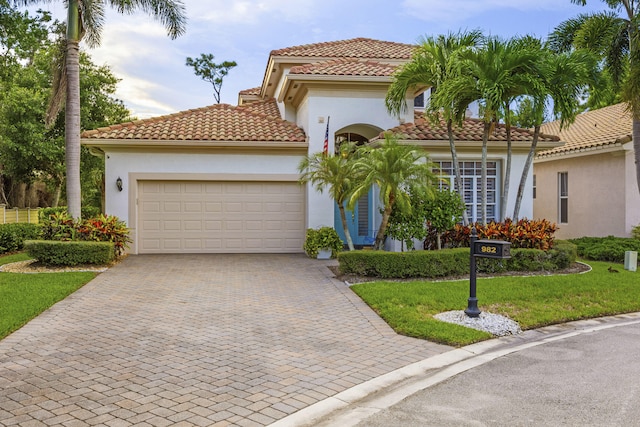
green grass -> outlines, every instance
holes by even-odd
[[[24,252],[20,252],[18,253],[11,254],[9,255],[5,255],[0,257],[0,266],[6,264],[22,261],[26,261],[32,258]]]
[[[483,311],[504,315],[518,322],[524,330],[567,321],[640,311],[640,300],[637,296],[640,289],[640,273],[626,271],[619,265],[608,262],[588,261],[594,270],[585,274],[523,277],[519,276],[477,279],[477,293],[479,308]],[[460,346],[491,338],[491,334],[436,320],[432,315],[451,310],[461,310],[466,308],[469,294],[469,280],[448,282],[415,281],[409,282],[372,282],[355,285],[351,288],[388,323],[397,333],[450,345]],[[620,273],[611,273],[607,270],[611,265]]]
[[[0,340],[22,326],[45,310],[72,293],[94,278],[97,273],[89,272],[55,273],[25,274],[1,272],[0,277]],[[0,258],[0,265],[30,259],[26,254],[14,254]]]

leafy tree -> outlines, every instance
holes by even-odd
[[[640,29],[637,22],[640,17],[640,3],[636,0],[603,0],[610,11],[591,14],[581,14],[576,18],[568,20],[560,24],[549,37],[551,46],[558,51],[568,51],[574,49],[585,48],[599,55],[602,60],[606,74],[615,92],[619,93],[622,100],[626,102],[632,115],[632,122],[633,128],[632,135],[635,157],[637,185],[640,192]],[[587,0],[571,0],[573,4],[586,5]]]
[[[214,93],[214,97],[217,103],[220,103],[221,89],[224,78],[232,68],[236,67],[237,63],[234,61],[225,61],[219,64],[213,62],[214,58],[214,54],[201,54],[200,58],[194,59],[188,56],[186,60],[186,65],[193,67],[196,75],[201,77],[203,80],[212,84]]]
[[[338,206],[343,229],[349,250],[354,250],[354,245],[347,225],[346,208],[346,204],[354,190],[359,178],[354,170],[354,165],[358,154],[354,145],[348,144],[342,144],[340,148],[340,155],[329,156],[322,153],[316,153],[306,157],[299,163],[299,170],[301,174],[300,182],[305,183],[309,182],[313,185],[315,189],[321,193],[327,188],[331,196]]]
[[[435,230],[437,234],[437,250],[442,249],[441,238],[442,233],[452,229],[460,220],[466,209],[464,202],[461,198],[458,193],[446,189],[442,189],[436,192],[433,200],[426,204],[425,214],[429,227]]]
[[[405,244],[408,250],[414,249],[414,239],[419,240],[424,240],[426,236],[427,208],[430,201],[424,198],[410,193],[411,211],[396,209],[393,210],[389,220],[386,234],[402,243],[401,248],[403,252]]]
[[[477,30],[467,32],[461,32],[423,38],[413,54],[410,62],[405,64],[393,77],[393,82],[386,96],[386,107],[392,113],[398,114],[407,110],[407,93],[411,94],[421,87],[430,87],[432,93],[437,92],[440,85],[446,80],[451,78],[459,69],[454,66],[456,57],[463,51],[479,47],[483,39],[482,33]],[[454,170],[456,189],[463,198],[463,189],[453,130],[454,124],[461,125],[465,117],[467,107],[473,100],[460,99],[441,105],[431,101],[427,107],[427,113],[433,123],[439,124],[441,117],[446,121],[447,130]],[[468,226],[468,220],[466,210],[463,214],[463,223]]]
[[[84,37],[90,47],[99,46],[101,31],[104,24],[105,8],[108,4],[121,13],[131,13],[138,9],[150,14],[161,21],[165,26],[170,36],[175,38],[184,32],[186,19],[182,2],[178,0],[99,0],[92,1],[64,0],[67,11],[66,34],[64,42],[64,64],[58,68],[60,77],[53,80],[61,84],[54,88],[54,94],[66,93],[66,96],[54,95],[54,99],[65,99],[65,155],[67,198],[68,210],[72,217],[80,219],[81,213],[80,154],[81,105],[80,98],[80,68],[79,43]],[[29,6],[48,0],[10,0],[10,4],[21,6]],[[48,116],[55,120],[56,113]],[[58,104],[54,102],[52,109]]]
[[[27,22],[30,29],[22,33],[30,35],[24,40],[16,40],[15,44],[28,42],[29,49],[21,48],[30,56],[19,61],[12,61],[11,76],[2,82],[6,90],[0,94],[3,101],[0,105],[0,152],[4,165],[4,174],[13,182],[31,182],[36,179],[48,183],[54,195],[53,205],[57,206],[65,176],[64,157],[64,115],[58,115],[53,126],[46,127],[43,119],[52,85],[50,69],[58,48],[48,36],[50,32],[55,33],[59,27],[57,21],[47,26],[49,17],[35,18],[16,12],[15,16]],[[124,121],[130,115],[122,102],[113,98],[118,80],[106,66],[95,66],[86,53],[81,53],[80,62],[82,109],[81,125],[85,130]],[[95,196],[96,189],[89,177],[103,172],[103,161],[90,155],[87,149],[82,147],[82,171],[83,182],[92,184],[82,186],[86,194],[83,199],[88,200],[90,194]]]
[[[348,208],[353,209],[359,198],[367,193],[374,184],[379,188],[381,202],[384,207],[380,226],[377,233],[374,244],[374,249],[381,250],[383,246],[390,216],[394,209],[410,213],[412,210],[410,193],[420,197],[427,197],[433,194],[433,184],[436,178],[433,172],[433,165],[428,161],[427,154],[416,146],[399,144],[396,136],[387,133],[383,142],[376,145],[364,146],[359,148],[360,154],[354,164],[354,171],[360,177],[349,200]]]

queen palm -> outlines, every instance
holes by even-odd
[[[438,105],[449,105],[461,101],[477,100],[482,104],[481,115],[484,123],[482,147],[481,174],[481,199],[480,220],[483,225],[487,223],[487,160],[488,138],[497,121],[499,116],[504,110],[505,103],[516,96],[526,92],[530,73],[535,68],[535,56],[528,50],[511,41],[506,42],[494,37],[487,40],[482,48],[470,50],[461,53],[456,59],[458,70],[451,78],[444,81],[439,90],[433,97],[433,101]]]
[[[298,168],[301,174],[300,182],[305,183],[309,182],[313,185],[315,189],[321,193],[327,188],[330,195],[337,204],[339,211],[345,237],[349,250],[354,250],[354,246],[347,223],[345,205],[352,193],[356,185],[358,178],[353,169],[357,153],[353,144],[342,144],[340,148],[340,155],[333,155],[329,156],[323,153],[316,153],[306,157],[301,161]]]
[[[408,92],[413,92],[420,88],[430,87],[433,94],[446,79],[451,78],[456,69],[452,66],[455,56],[465,50],[479,46],[483,38],[482,33],[478,30],[467,32],[451,33],[435,37],[428,37],[422,38],[409,63],[407,63],[394,74],[392,83],[386,97],[386,104],[388,111],[397,115],[407,110],[406,96]],[[455,185],[460,196],[464,197],[463,188],[453,133],[454,124],[460,125],[464,118],[469,102],[457,99],[455,103],[440,105],[430,101],[426,110],[432,122],[439,122],[441,115],[446,122],[448,136],[454,171]],[[463,213],[463,224],[468,226],[468,219],[466,209]]]
[[[54,98],[65,99],[65,148],[67,207],[70,215],[75,218],[79,218],[81,214],[80,167],[80,104],[79,43],[84,37],[91,48],[100,45],[101,31],[104,25],[105,7],[111,6],[121,13],[132,13],[138,10],[148,13],[162,22],[171,38],[175,38],[185,31],[186,18],[183,3],[179,0],[96,0],[92,1],[74,0],[64,0],[67,10],[67,26],[64,47],[64,63],[60,68],[61,79],[56,79],[60,87],[54,89]],[[48,3],[54,0],[9,0],[13,5],[28,6],[40,3]],[[64,93],[64,96],[57,95]]]
[[[522,108],[518,123],[519,127],[534,128],[532,143],[522,173],[515,203],[513,215],[514,220],[518,219],[526,182],[536,149],[540,134],[541,126],[546,117],[547,106],[552,105],[552,112],[555,119],[560,120],[560,130],[572,123],[580,109],[580,96],[588,85],[593,81],[596,70],[596,60],[593,55],[583,50],[577,50],[572,52],[556,53],[543,46],[539,40],[531,39],[530,41],[538,51],[538,58],[539,64],[536,70],[536,84],[532,86],[532,90],[520,104]]]
[[[349,201],[349,206],[352,210],[359,198],[367,193],[375,185],[379,190],[381,202],[383,206],[381,222],[375,238],[374,249],[382,250],[390,217],[393,210],[399,209],[410,214],[412,208],[410,199],[412,194],[425,198],[434,195],[433,185],[437,180],[433,170],[433,165],[429,162],[426,152],[415,146],[400,144],[395,136],[387,133],[383,142],[360,148],[360,154],[354,164],[354,171],[359,178]]]
[[[550,36],[551,46],[556,50],[565,51],[577,48],[585,48],[600,55],[603,60],[604,69],[612,81],[614,90],[619,90],[622,100],[626,102],[631,113],[633,126],[632,135],[635,157],[637,185],[640,192],[640,30],[637,23],[640,18],[640,3],[636,0],[603,0],[611,11],[592,14],[581,14],[576,18],[568,20],[560,24]],[[586,0],[571,0],[573,4],[586,5]]]

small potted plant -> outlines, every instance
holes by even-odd
[[[305,251],[309,257],[320,259],[328,259],[332,257],[336,257],[338,252],[343,249],[343,243],[335,229],[331,227],[326,226],[315,229],[307,229],[304,247]]]

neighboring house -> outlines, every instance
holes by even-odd
[[[640,194],[637,187],[632,138],[632,120],[623,103],[579,114],[574,123],[560,132],[558,121],[545,124],[541,127],[544,133],[558,135],[565,144],[550,150],[539,152],[534,162],[535,189],[534,194],[534,218],[545,218],[557,222],[559,229],[555,235],[560,238],[573,238],[585,236],[601,237],[611,235],[629,238],[633,226],[640,224]]]
[[[349,40],[298,46],[271,51],[261,86],[240,92],[237,106],[219,104],[160,117],[112,126],[82,133],[82,143],[105,158],[106,211],[123,219],[131,230],[133,241],[131,253],[301,252],[306,228],[330,225],[343,232],[334,204],[327,192],[320,194],[311,187],[298,184],[298,165],[303,156],[322,151],[328,123],[330,152],[342,141],[367,142],[389,129],[404,135],[407,142],[423,146],[448,177],[452,174],[448,138],[444,127],[433,127],[417,113],[410,111],[398,118],[387,113],[384,100],[395,69],[411,59],[412,45],[358,38]],[[465,197],[472,217],[476,219],[479,188],[482,123],[469,118],[455,133],[465,182]],[[489,142],[489,217],[498,217],[500,190],[504,180],[505,131],[498,125]],[[356,244],[370,244],[380,219],[377,199],[374,190],[357,204],[350,226]],[[528,130],[514,130],[514,150],[508,211],[513,208],[521,171],[532,137]],[[530,176],[527,182],[528,196],[523,200],[522,217],[533,215]],[[556,137],[541,138],[540,149],[549,149],[559,145]],[[407,94],[408,106],[427,88]],[[122,183],[121,191],[115,184],[119,177]]]

